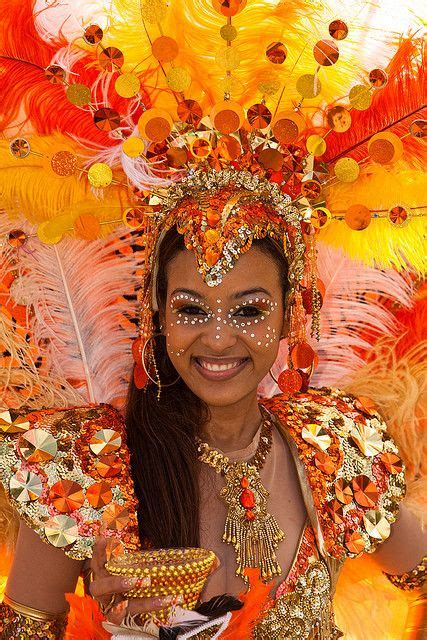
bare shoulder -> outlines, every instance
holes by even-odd
[[[78,578],[82,569],[83,562],[69,557],[61,550],[43,542],[34,530],[21,521],[11,569],[8,578],[6,589],[8,596],[17,602],[34,608],[53,613],[60,613],[67,609],[65,593],[74,592]]]

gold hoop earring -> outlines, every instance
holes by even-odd
[[[157,399],[160,400],[161,392],[161,387],[169,387],[174,385],[180,380],[181,376],[179,375],[174,381],[170,383],[162,384],[160,378],[154,354],[154,349],[152,348],[149,355],[150,360],[155,372],[156,380],[152,377],[149,370],[151,368],[146,366],[145,359],[145,355],[147,347],[151,340],[162,335],[161,333],[156,333],[158,334],[153,334],[150,338],[146,340],[143,346],[141,353],[141,363],[146,374],[148,379],[152,382],[157,385],[158,389],[157,394]]]

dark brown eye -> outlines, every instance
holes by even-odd
[[[262,315],[263,311],[258,308],[258,307],[250,305],[245,305],[236,311],[234,315],[236,315],[240,317],[257,317],[261,315]]]

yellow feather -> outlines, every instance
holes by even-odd
[[[427,194],[427,175],[423,172],[411,170],[403,170],[398,164],[390,169],[377,165],[370,165],[354,183],[339,183],[330,188],[326,203],[332,213],[344,216],[350,205],[357,204],[366,205],[371,211],[386,210],[398,204],[406,204],[415,214],[404,227],[396,227],[385,218],[372,220],[369,226],[361,231],[351,230],[344,221],[334,221],[320,233],[320,240],[335,247],[341,247],[351,258],[363,261],[370,266],[388,267],[393,266],[399,270],[407,269],[409,262],[419,273],[425,273],[427,269],[427,254],[425,242],[426,218],[415,215],[427,211],[418,208],[422,201],[422,194]]]

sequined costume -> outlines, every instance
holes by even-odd
[[[281,394],[262,403],[274,418],[278,429],[288,443],[294,459],[309,519],[304,529],[291,570],[255,620],[252,635],[257,640],[268,637],[335,638],[341,635],[334,623],[332,599],[340,570],[345,559],[372,552],[389,534],[398,511],[398,504],[405,494],[404,466],[379,414],[366,409],[358,399],[333,388],[312,389],[288,399]],[[68,556],[78,559],[90,557],[94,537],[100,529],[130,550],[138,545],[135,510],[136,502],[128,472],[129,453],[126,446],[124,423],[119,413],[108,404],[60,410],[43,410],[23,416],[2,416],[8,426],[2,436],[0,463],[1,480],[19,514],[44,541],[62,549]]]

